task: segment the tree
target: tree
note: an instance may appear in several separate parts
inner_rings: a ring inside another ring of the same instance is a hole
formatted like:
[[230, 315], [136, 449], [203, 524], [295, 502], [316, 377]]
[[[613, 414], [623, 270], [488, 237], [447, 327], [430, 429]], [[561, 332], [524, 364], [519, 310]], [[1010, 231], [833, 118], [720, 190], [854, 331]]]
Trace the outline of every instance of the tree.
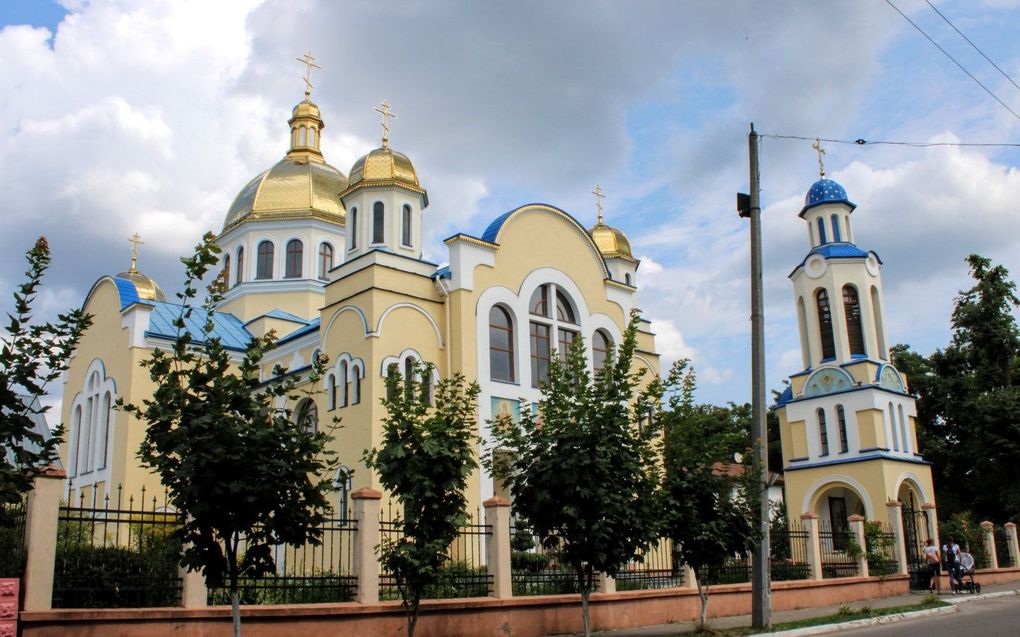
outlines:
[[[219, 250], [211, 233], [205, 236], [192, 257], [183, 259], [186, 276], [173, 346], [169, 352], [157, 349], [143, 363], [156, 387], [152, 397], [139, 406], [118, 401], [118, 406], [146, 424], [146, 435], [138, 453], [143, 465], [155, 470], [168, 490], [170, 503], [183, 515], [182, 528], [176, 532], [186, 547], [181, 562], [190, 570], [202, 570], [209, 587], [229, 586], [235, 637], [240, 635], [239, 578], [260, 576], [274, 571], [273, 547], [283, 544], [302, 545], [321, 541], [321, 525], [330, 507], [327, 494], [335, 488], [330, 472], [336, 466], [334, 454], [325, 448], [332, 436], [309, 423], [294, 423], [289, 410], [273, 405], [298, 398], [296, 374], [287, 375], [278, 366], [273, 372], [274, 382], [262, 383], [260, 377], [263, 357], [275, 347], [273, 334], [251, 341], [236, 363], [215, 333], [215, 305], [222, 299], [223, 276], [211, 284], [201, 309], [194, 306], [198, 283], [218, 261]], [[313, 386], [320, 376], [325, 360], [315, 360], [306, 380]], [[190, 322], [202, 325], [199, 334], [192, 334], [185, 326]]]
[[415, 364], [411, 378], [402, 379], [398, 373], [388, 373], [386, 380], [387, 393], [383, 400], [387, 413], [383, 426], [383, 439], [380, 448], [365, 451], [365, 464], [377, 472], [380, 482], [401, 505], [402, 514], [398, 520], [403, 534], [395, 541], [384, 540], [380, 548], [382, 565], [395, 577], [405, 610], [408, 637], [413, 637], [420, 611], [420, 602], [427, 588], [438, 583], [448, 556], [449, 547], [466, 521], [466, 492], [468, 476], [478, 467], [475, 460], [478, 384], [468, 384], [461, 374], [439, 381], [433, 391], [431, 382], [433, 366]]
[[664, 475], [660, 495], [663, 531], [673, 542], [674, 564], [686, 564], [694, 571], [701, 603], [700, 626], [703, 631], [706, 626], [709, 588], [705, 578], [709, 569], [723, 566], [727, 560], [744, 555], [755, 547], [758, 535], [751, 508], [757, 501], [757, 476], [749, 469], [732, 476], [729, 470], [735, 451], [747, 451], [750, 440], [743, 430], [734, 430], [732, 421], [721, 413], [718, 407], [695, 404], [693, 395], [696, 385], [694, 372], [683, 359], [675, 364], [666, 380], [667, 408], [660, 412], [662, 435], [661, 447]]
[[58, 315], [56, 322], [33, 323], [33, 306], [44, 274], [51, 261], [47, 240], [41, 236], [26, 255], [29, 266], [25, 275], [27, 280], [14, 291], [14, 310], [9, 315], [5, 335], [0, 336], [0, 451], [0, 505], [17, 503], [32, 488], [34, 479], [49, 465], [56, 462], [64, 431], [62, 424], [48, 436], [36, 430], [35, 420], [43, 418], [49, 407], [40, 405], [39, 401], [46, 393], [46, 387], [66, 370], [80, 337], [91, 324], [91, 317], [80, 309]]
[[536, 410], [524, 408], [519, 423], [506, 418], [491, 423], [498, 454], [506, 462], [485, 461], [489, 469], [510, 488], [516, 513], [529, 521], [540, 541], [577, 575], [585, 636], [590, 634], [589, 601], [597, 571], [615, 575], [628, 561], [641, 559], [641, 551], [658, 539], [655, 494], [657, 479], [653, 428], [644, 426], [649, 411], [658, 408], [657, 382], [638, 394], [642, 372], [631, 373], [639, 317], [633, 314], [617, 352], [608, 354], [602, 369], [590, 374], [582, 339], [576, 339], [564, 361], [553, 361]]

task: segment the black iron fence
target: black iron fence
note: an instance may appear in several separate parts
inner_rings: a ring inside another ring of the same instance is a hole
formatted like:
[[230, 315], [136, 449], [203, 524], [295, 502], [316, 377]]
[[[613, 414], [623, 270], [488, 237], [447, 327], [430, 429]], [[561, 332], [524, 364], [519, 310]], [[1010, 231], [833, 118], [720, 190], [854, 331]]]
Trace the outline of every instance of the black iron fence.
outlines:
[[867, 563], [870, 576], [882, 576], [891, 575], [897, 572], [898, 566], [896, 537], [889, 526], [874, 522], [866, 522], [865, 527], [865, 535]]
[[674, 564], [672, 539], [662, 538], [655, 544], [642, 553], [641, 559], [632, 561], [619, 572], [616, 577], [616, 584], [617, 590], [635, 590], [673, 588], [678, 588], [684, 586], [684, 570], [680, 564]]
[[579, 591], [577, 574], [568, 567], [564, 568], [560, 563], [557, 547], [557, 537], [547, 538], [544, 543], [523, 520], [512, 520], [510, 530], [512, 556], [511, 565], [512, 595], [517, 596], [527, 596], [577, 593]]
[[25, 563], [25, 501], [15, 503], [0, 505], [0, 578], [18, 578], [23, 575]]
[[59, 508], [53, 594], [53, 608], [95, 608], [176, 606], [180, 603], [181, 580], [177, 574], [181, 545], [173, 532], [180, 527], [181, 517], [167, 507], [166, 492], [159, 497], [141, 491], [139, 497], [125, 497], [121, 487], [102, 496], [82, 490], [77, 502]]
[[823, 578], [853, 577], [859, 575], [857, 557], [863, 549], [859, 546], [853, 534], [847, 528], [839, 528], [833, 529], [826, 525], [821, 525], [819, 533], [820, 557]]
[[[282, 545], [273, 549], [276, 572], [256, 578], [242, 578], [239, 582], [239, 599], [241, 604], [254, 605], [320, 603], [352, 601], [356, 595], [357, 579], [353, 569], [353, 541], [357, 526], [353, 519], [327, 519], [318, 528], [317, 541], [297, 546]], [[229, 588], [225, 586], [208, 589], [208, 603], [213, 605], [230, 604]], [[239, 557], [243, 555], [246, 547], [243, 537], [239, 549]]]
[[770, 532], [770, 572], [772, 581], [781, 581], [806, 579], [810, 577], [810, 566], [808, 562], [807, 544], [809, 540], [809, 533], [798, 526], [791, 525], [788, 529], [775, 529]]
[[[468, 522], [459, 528], [458, 535], [449, 548], [448, 558], [440, 574], [437, 582], [426, 590], [423, 599], [441, 599], [488, 596], [492, 590], [492, 578], [488, 571], [485, 560], [487, 542], [491, 541], [492, 527], [469, 517]], [[387, 509], [380, 520], [380, 547], [394, 544], [404, 539], [403, 523], [395, 516], [392, 509]], [[388, 572], [384, 563], [379, 578], [379, 595], [381, 600], [401, 600], [398, 578], [394, 573]]]
[[1010, 545], [1011, 543], [1004, 527], [996, 526], [994, 529], [994, 536], [998, 566], [1001, 568], [1008, 568], [1016, 566]]

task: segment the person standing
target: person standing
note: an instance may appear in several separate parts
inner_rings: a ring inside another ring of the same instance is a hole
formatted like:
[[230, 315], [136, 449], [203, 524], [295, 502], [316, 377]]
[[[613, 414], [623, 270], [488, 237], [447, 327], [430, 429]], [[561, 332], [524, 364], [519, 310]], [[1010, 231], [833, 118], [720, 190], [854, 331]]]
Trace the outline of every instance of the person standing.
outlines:
[[939, 550], [931, 538], [927, 538], [923, 551], [928, 567], [930, 579], [929, 584], [929, 591], [932, 593], [941, 594], [941, 588], [940, 578], [941, 570], [941, 559]]
[[955, 543], [953, 537], [947, 537], [947, 542], [942, 548], [942, 552], [949, 580], [951, 591], [953, 595], [958, 594], [962, 586], [962, 575], [960, 565], [960, 549], [959, 545]]

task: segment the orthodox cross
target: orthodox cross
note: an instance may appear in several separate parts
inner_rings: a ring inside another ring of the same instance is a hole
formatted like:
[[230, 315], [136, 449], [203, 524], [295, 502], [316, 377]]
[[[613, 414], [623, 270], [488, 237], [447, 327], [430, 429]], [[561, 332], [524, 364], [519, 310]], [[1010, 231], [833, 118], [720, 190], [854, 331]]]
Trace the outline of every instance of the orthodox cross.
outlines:
[[389, 130], [388, 121], [390, 118], [397, 119], [398, 117], [390, 111], [390, 106], [385, 98], [380, 105], [373, 110], [382, 115], [382, 124], [383, 132], [382, 145], [385, 149], [388, 145], [388, 140]]
[[304, 81], [306, 85], [305, 94], [306, 99], [310, 97], [313, 87], [311, 80], [312, 68], [320, 70], [323, 68], [315, 64], [315, 59], [310, 51], [308, 51], [300, 58], [295, 58], [300, 62], [306, 65], [306, 74]]
[[132, 244], [131, 253], [131, 263], [129, 272], [133, 273], [137, 272], [136, 265], [137, 265], [138, 249], [138, 245], [144, 244], [139, 234], [137, 232], [128, 240]]
[[825, 178], [825, 171], [823, 161], [823, 156], [826, 152], [821, 146], [819, 137], [818, 139], [817, 137], [812, 147], [816, 152], [818, 154], [819, 172], [821, 178]]
[[603, 193], [601, 187], [597, 184], [594, 191], [592, 191], [596, 198], [596, 203], [598, 211], [598, 224], [602, 225], [603, 221], [603, 211], [602, 200], [607, 197]]

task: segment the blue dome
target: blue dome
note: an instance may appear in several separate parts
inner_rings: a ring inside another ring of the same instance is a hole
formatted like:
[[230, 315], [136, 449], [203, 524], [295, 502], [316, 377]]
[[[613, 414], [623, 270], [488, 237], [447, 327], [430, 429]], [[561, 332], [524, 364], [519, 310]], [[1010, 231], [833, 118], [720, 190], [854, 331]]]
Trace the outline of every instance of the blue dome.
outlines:
[[819, 205], [826, 203], [839, 202], [855, 207], [855, 204], [849, 201], [845, 189], [839, 184], [832, 180], [823, 178], [813, 184], [806, 195], [805, 200], [804, 210]]

